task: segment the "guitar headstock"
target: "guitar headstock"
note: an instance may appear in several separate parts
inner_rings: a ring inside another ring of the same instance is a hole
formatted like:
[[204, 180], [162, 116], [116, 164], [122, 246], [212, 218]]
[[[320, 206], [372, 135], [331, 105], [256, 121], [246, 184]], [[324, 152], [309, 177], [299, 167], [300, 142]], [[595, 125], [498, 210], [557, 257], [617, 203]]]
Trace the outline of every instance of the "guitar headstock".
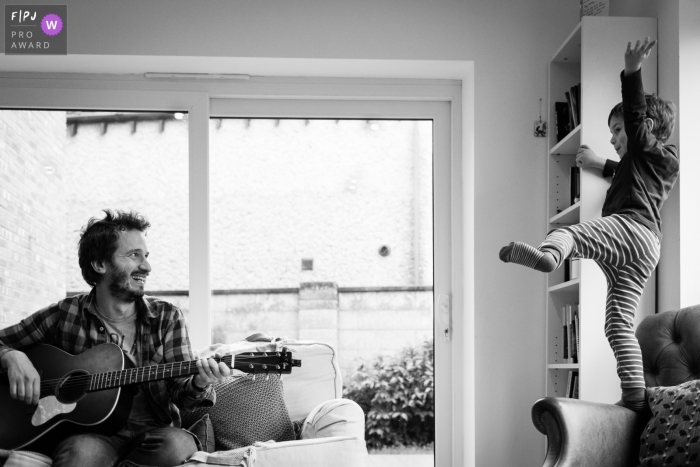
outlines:
[[301, 367], [301, 360], [293, 359], [291, 351], [285, 347], [280, 352], [248, 352], [236, 355], [233, 368], [246, 373], [263, 374], [267, 373], [290, 374], [293, 367]]

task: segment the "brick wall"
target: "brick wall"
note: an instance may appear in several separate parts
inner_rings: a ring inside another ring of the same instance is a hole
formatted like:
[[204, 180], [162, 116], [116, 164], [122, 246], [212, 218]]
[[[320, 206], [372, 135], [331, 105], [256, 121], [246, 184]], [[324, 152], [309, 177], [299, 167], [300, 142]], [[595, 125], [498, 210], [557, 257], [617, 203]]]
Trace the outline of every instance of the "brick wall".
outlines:
[[65, 155], [66, 131], [66, 112], [20, 111], [5, 111], [0, 111], [0, 326], [17, 322], [32, 312], [64, 297], [66, 292], [66, 278], [64, 233], [66, 229], [65, 215], [66, 211], [63, 162]]

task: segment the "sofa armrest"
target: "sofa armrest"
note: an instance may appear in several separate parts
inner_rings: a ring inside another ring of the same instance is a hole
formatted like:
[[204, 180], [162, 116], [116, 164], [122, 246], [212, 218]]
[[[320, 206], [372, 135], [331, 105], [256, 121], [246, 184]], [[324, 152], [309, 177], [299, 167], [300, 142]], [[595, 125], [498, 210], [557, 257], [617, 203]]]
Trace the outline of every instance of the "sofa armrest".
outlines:
[[638, 465], [639, 447], [639, 440], [649, 415], [639, 414], [621, 406], [583, 401], [576, 399], [546, 397], [537, 401], [532, 408], [532, 419], [536, 428], [548, 437], [548, 446], [544, 467], [556, 466], [560, 467], [575, 466], [615, 467], [634, 466]]

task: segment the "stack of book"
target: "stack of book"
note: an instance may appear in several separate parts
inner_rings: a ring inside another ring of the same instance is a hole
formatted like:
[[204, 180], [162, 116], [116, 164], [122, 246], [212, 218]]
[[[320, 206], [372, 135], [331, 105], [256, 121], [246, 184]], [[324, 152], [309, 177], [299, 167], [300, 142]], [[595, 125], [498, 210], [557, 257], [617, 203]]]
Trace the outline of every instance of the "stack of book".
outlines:
[[564, 397], [578, 399], [579, 397], [579, 371], [569, 371], [568, 373], [567, 382], [566, 393]]
[[580, 167], [570, 167], [569, 188], [569, 204], [572, 205], [580, 201]]
[[557, 141], [559, 142], [578, 126], [580, 122], [580, 84], [571, 87], [570, 90], [565, 92], [566, 102], [555, 102], [555, 117]]
[[563, 307], [563, 340], [564, 344], [563, 363], [567, 363], [571, 364], [579, 362], [580, 339], [579, 334], [579, 319], [578, 304], [568, 304]]

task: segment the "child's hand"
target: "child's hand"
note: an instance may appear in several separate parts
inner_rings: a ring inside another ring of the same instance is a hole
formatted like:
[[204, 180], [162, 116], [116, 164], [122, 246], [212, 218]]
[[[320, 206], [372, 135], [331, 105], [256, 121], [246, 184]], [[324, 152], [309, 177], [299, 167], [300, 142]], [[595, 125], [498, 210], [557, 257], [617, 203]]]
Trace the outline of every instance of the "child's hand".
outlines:
[[586, 145], [581, 145], [577, 151], [576, 160], [576, 166], [583, 168], [595, 168], [603, 170], [605, 165], [606, 159], [597, 155], [595, 152]]
[[638, 39], [633, 50], [631, 42], [628, 42], [624, 57], [625, 61], [625, 69], [624, 71], [626, 77], [634, 73], [641, 68], [642, 62], [648, 57], [651, 50], [656, 44], [656, 40], [651, 41], [647, 36], [642, 44]]

